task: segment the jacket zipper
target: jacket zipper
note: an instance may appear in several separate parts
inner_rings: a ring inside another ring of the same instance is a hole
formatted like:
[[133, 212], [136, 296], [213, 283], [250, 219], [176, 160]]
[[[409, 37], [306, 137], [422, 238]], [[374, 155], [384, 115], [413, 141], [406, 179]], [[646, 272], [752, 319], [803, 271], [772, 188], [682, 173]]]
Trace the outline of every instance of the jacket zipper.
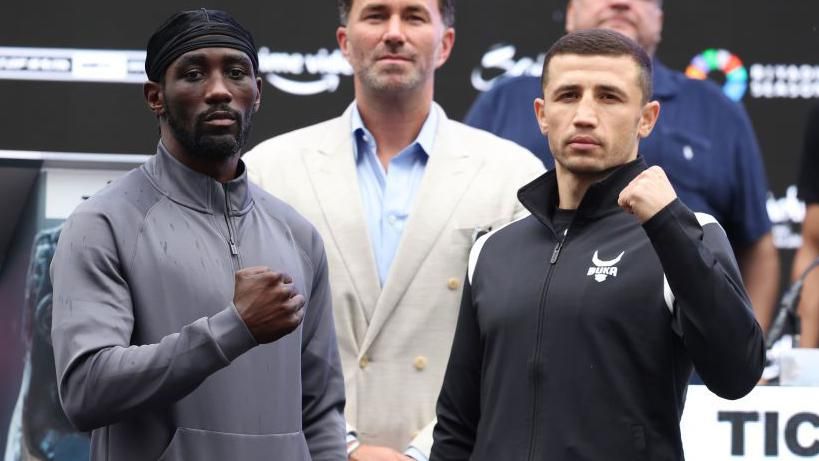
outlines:
[[237, 269], [241, 269], [241, 262], [237, 245], [235, 239], [235, 234], [231, 217], [231, 204], [228, 191], [228, 184], [223, 184], [226, 206], [225, 219], [228, 231], [228, 243], [233, 262]]
[[535, 455], [537, 427], [538, 389], [539, 382], [537, 369], [540, 361], [540, 353], [542, 345], [543, 327], [545, 312], [544, 302], [555, 266], [559, 258], [560, 253], [564, 245], [568, 230], [568, 226], [562, 236], [554, 245], [549, 262], [548, 270], [543, 284], [541, 290], [538, 308], [538, 316], [536, 336], [535, 354], [533, 360], [533, 365], [534, 369], [532, 378], [533, 382], [531, 421], [532, 421], [529, 440], [529, 453], [528, 460], [532, 461]]

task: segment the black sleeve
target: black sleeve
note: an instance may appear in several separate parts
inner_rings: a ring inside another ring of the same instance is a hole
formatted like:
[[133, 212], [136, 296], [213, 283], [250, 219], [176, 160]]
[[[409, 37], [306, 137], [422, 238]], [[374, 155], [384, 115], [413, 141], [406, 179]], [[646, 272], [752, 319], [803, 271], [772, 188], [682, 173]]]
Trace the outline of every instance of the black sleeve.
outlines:
[[739, 398], [750, 392], [760, 378], [764, 365], [765, 354], [763, 334], [755, 318], [728, 240], [721, 226], [708, 215], [694, 214], [677, 199], [643, 225], [660, 260], [675, 300], [674, 311], [684, 344], [696, 369], [710, 390], [721, 397], [729, 399]]
[[481, 343], [479, 327], [471, 294], [471, 285], [468, 278], [465, 282], [457, 325], [452, 348], [441, 392], [437, 404], [437, 422], [433, 434], [434, 441], [429, 461], [465, 461], [469, 459], [474, 447], [478, 423], [480, 418], [480, 402], [481, 368], [483, 347]]
[[804, 134], [803, 149], [800, 167], [798, 174], [798, 197], [808, 203], [819, 203], [819, 104], [811, 110], [806, 122]]

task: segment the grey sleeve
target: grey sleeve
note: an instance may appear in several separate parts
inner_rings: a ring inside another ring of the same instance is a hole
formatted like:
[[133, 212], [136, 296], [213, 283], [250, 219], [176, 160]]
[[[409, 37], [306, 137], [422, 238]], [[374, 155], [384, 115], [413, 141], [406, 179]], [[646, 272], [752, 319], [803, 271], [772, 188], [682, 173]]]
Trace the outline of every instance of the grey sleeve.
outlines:
[[316, 461], [343, 461], [347, 459], [346, 448], [346, 428], [344, 416], [345, 395], [344, 382], [334, 326], [326, 257], [320, 238], [314, 230], [313, 239], [314, 255], [312, 259], [314, 269], [313, 282], [304, 320], [302, 343], [302, 416], [304, 432], [312, 459]]
[[131, 413], [173, 403], [194, 390], [202, 381], [256, 344], [232, 304], [210, 318], [201, 318], [154, 344], [135, 346], [130, 344], [134, 323], [134, 306], [123, 264], [125, 249], [118, 248], [110, 220], [104, 213], [93, 211], [78, 211], [69, 218], [61, 235], [51, 268], [54, 290], [52, 336], [59, 393], [63, 407], [70, 421], [79, 429], [85, 431], [117, 422]]
[[709, 389], [722, 398], [735, 399], [744, 396], [755, 386], [761, 375], [765, 359], [764, 338], [761, 329], [756, 321], [726, 234], [717, 222], [707, 215], [697, 216], [677, 199], [643, 225], [660, 260], [675, 299], [674, 314], [686, 349], [696, 369]]

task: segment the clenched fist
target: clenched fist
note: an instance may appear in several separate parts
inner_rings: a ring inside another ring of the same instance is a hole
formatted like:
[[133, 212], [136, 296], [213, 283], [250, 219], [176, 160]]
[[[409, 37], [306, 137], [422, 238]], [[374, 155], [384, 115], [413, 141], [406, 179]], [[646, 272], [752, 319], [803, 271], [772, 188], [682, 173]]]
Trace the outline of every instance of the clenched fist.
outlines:
[[305, 303], [304, 297], [296, 291], [292, 278], [289, 274], [274, 272], [266, 267], [252, 267], [236, 271], [235, 276], [235, 288], [233, 301], [242, 319], [258, 343], [267, 343], [275, 341], [296, 329], [302, 321], [304, 314], [303, 307]]
[[636, 216], [641, 223], [645, 223], [677, 197], [673, 188], [664, 171], [659, 166], [652, 166], [642, 172], [627, 185], [619, 194], [618, 205], [628, 212]]

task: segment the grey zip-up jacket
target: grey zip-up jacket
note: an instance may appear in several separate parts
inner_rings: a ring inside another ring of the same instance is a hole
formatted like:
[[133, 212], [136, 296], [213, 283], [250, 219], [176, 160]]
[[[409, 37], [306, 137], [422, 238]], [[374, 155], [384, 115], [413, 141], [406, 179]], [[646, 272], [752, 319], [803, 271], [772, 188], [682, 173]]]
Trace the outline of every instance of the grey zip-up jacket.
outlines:
[[[343, 407], [344, 387], [334, 330], [324, 247], [317, 231], [290, 207], [248, 182], [242, 162], [240, 177], [224, 185], [181, 164], [160, 145], [155, 156], [79, 206], [66, 223], [51, 267], [54, 286], [52, 335], [61, 401], [69, 419], [81, 430], [92, 430], [92, 460], [345, 460]], [[234, 271], [249, 266], [265, 266], [291, 274], [298, 290], [306, 299], [304, 321], [298, 329], [273, 343], [258, 346], [233, 305]]]

